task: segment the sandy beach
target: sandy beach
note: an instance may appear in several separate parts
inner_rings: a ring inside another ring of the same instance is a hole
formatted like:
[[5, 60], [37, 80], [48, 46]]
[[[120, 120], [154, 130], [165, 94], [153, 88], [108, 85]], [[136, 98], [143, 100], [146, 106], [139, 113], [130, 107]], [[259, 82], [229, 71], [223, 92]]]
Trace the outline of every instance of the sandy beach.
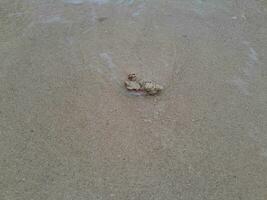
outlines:
[[[267, 0], [262, 0], [0, 0], [0, 199], [7, 200], [267, 200]], [[158, 95], [154, 96], [137, 95], [125, 89], [123, 83], [129, 73], [136, 73], [139, 77], [154, 81], [164, 86], [164, 90]]]

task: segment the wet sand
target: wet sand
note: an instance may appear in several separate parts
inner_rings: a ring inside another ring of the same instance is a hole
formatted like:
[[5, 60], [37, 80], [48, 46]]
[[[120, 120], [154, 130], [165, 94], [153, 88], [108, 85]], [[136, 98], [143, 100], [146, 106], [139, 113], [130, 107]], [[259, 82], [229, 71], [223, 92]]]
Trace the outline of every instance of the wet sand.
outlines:
[[[0, 0], [0, 199], [7, 200], [53, 200], [57, 199], [72, 200], [172, 200], [210, 199], [223, 200], [267, 200], [267, 194], [267, 4], [266, 0], [236, 0], [228, 1], [214, 0], [77, 0]], [[153, 97], [135, 96], [125, 90], [122, 83], [132, 71], [144, 78], [153, 80], [163, 85], [165, 89], [160, 95]]]

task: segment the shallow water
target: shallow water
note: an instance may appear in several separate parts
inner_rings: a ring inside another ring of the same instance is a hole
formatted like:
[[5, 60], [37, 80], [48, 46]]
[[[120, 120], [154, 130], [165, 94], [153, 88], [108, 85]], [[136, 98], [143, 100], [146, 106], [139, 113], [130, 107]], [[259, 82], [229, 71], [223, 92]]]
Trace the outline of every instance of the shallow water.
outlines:
[[[0, 0], [0, 162], [1, 170], [0, 199], [91, 199], [157, 199], [161, 200], [186, 199], [220, 199], [265, 200], [267, 196], [267, 106], [266, 59], [267, 12], [266, 1], [246, 0], [227, 1], [193, 0], [57, 0]], [[128, 73], [136, 72], [141, 79], [153, 80], [163, 85], [165, 89], [160, 95], [153, 97], [136, 94], [126, 91], [123, 85]]]

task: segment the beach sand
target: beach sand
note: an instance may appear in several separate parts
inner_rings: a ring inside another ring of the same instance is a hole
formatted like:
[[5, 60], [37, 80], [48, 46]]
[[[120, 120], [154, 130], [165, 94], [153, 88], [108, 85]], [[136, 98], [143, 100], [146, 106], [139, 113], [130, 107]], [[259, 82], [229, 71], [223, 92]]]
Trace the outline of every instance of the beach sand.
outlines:
[[[153, 200], [202, 200], [267, 200], [267, 4], [265, 0], [214, 0], [57, 0], [0, 0], [0, 199], [7, 200]], [[142, 78], [154, 81], [164, 86], [162, 93], [156, 96], [137, 95], [125, 89], [123, 83], [129, 73], [135, 73]]]

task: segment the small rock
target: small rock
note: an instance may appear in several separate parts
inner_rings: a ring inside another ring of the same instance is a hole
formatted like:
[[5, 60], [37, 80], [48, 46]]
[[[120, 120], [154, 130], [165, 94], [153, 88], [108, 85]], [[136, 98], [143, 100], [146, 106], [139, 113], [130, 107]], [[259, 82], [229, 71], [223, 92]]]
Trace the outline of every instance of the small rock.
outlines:
[[137, 79], [137, 77], [135, 73], [132, 73], [128, 74], [128, 80], [132, 81], [136, 81]]
[[142, 88], [150, 95], [155, 95], [162, 91], [163, 89], [164, 88], [160, 85], [156, 83], [149, 81], [144, 81], [142, 84]]
[[141, 85], [137, 82], [135, 81], [131, 81], [127, 80], [126, 82], [125, 80], [125, 87], [129, 90], [133, 90], [137, 91], [141, 89]]
[[145, 92], [147, 94], [151, 95], [155, 95], [159, 93], [159, 92], [163, 90], [163, 86], [160, 85], [154, 82], [150, 81], [146, 81], [137, 79], [137, 77], [135, 73], [132, 73], [128, 74], [128, 80], [125, 81], [125, 86], [128, 90], [141, 92]]

